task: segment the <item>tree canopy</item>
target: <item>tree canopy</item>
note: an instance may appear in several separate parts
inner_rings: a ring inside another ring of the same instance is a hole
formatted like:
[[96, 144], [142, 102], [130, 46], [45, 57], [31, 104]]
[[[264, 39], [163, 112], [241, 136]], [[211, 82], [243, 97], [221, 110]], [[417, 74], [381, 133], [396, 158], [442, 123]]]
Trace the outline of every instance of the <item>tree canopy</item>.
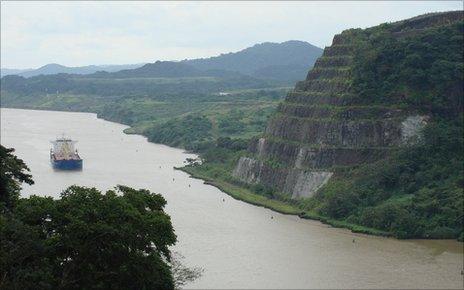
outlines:
[[24, 182], [29, 184], [33, 184], [32, 176], [28, 173], [29, 169], [25, 163], [20, 159], [16, 157], [13, 153], [14, 149], [10, 148], [8, 149], [1, 145], [0, 146], [0, 209], [2, 212], [7, 208], [11, 208], [17, 200], [19, 196], [20, 189], [21, 189], [20, 185]]
[[169, 248], [177, 241], [169, 216], [164, 211], [166, 201], [162, 196], [143, 189], [138, 190], [124, 186], [118, 186], [114, 189], [102, 192], [94, 188], [72, 186], [63, 191], [59, 200], [49, 197], [33, 196], [26, 198], [18, 198], [21, 182], [33, 183], [23, 161], [12, 155], [13, 150], [1, 147], [1, 180], [2, 202], [7, 205], [0, 216], [0, 289], [172, 289], [199, 276], [198, 270], [191, 270], [172, 260]]

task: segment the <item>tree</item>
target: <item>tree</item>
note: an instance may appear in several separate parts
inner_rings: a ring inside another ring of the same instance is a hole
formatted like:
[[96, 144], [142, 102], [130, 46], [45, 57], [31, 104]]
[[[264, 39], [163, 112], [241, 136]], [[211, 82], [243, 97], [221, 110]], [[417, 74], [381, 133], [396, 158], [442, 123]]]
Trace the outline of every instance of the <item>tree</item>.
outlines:
[[[8, 253], [4, 262], [6, 273], [2, 273], [4, 285], [25, 288], [32, 285], [42, 285], [56, 289], [173, 289], [174, 285], [171, 269], [167, 262], [171, 260], [168, 247], [174, 244], [176, 239], [169, 216], [163, 211], [166, 201], [162, 196], [145, 190], [137, 190], [127, 187], [121, 186], [103, 193], [94, 188], [72, 186], [63, 192], [60, 199], [56, 200], [46, 197], [33, 196], [19, 201], [13, 212], [15, 220], [11, 220], [2, 229], [1, 241], [2, 245], [2, 255]], [[16, 250], [18, 243], [29, 249], [29, 251]], [[41, 275], [35, 275], [39, 269]]]
[[13, 150], [1, 147], [2, 167], [1, 176], [2, 202], [9, 206], [0, 214], [0, 289], [172, 289], [196, 278], [201, 274], [201, 270], [184, 267], [177, 258], [172, 259], [169, 247], [175, 244], [176, 239], [170, 218], [164, 211], [166, 201], [162, 196], [143, 189], [138, 190], [124, 186], [118, 186], [113, 190], [102, 192], [94, 188], [72, 186], [62, 192], [60, 200], [47, 197], [32, 196], [28, 198], [18, 198], [21, 181], [32, 183], [31, 176], [25, 172], [27, 168], [23, 161], [12, 154]]
[[14, 155], [13, 156], [14, 149], [10, 148], [6, 148], [0, 144], [0, 211], [2, 212], [6, 209], [10, 209], [18, 199], [21, 187], [21, 183], [33, 184], [32, 176], [28, 173], [29, 169], [23, 161]]

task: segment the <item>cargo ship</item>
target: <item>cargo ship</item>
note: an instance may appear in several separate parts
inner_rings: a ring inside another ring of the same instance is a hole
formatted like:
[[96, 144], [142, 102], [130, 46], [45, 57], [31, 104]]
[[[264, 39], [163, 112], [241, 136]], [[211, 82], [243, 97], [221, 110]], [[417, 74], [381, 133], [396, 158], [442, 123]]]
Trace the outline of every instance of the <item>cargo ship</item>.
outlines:
[[76, 141], [64, 137], [58, 138], [54, 141], [51, 141], [54, 147], [50, 149], [50, 160], [52, 165], [54, 169], [63, 170], [82, 170], [83, 161], [79, 155], [77, 150], [74, 146], [77, 141]]

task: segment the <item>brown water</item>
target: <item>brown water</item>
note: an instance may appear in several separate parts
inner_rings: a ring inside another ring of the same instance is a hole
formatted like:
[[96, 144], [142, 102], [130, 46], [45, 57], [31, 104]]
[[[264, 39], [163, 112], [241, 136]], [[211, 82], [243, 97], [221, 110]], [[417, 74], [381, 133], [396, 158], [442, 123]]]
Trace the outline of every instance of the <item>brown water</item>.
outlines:
[[[59, 196], [59, 192], [68, 186], [74, 184], [96, 187], [103, 190], [111, 188], [118, 183], [140, 188], [146, 188], [164, 195], [168, 202], [167, 210], [171, 217], [179, 240], [174, 249], [186, 257], [185, 264], [204, 268], [205, 272], [200, 279], [188, 285], [187, 288], [399, 288], [463, 288], [463, 244], [455, 241], [399, 240], [354, 234], [346, 230], [332, 228], [317, 222], [280, 214], [235, 200], [214, 187], [203, 184], [202, 180], [190, 179], [186, 173], [173, 170], [173, 166], [181, 166], [186, 157], [193, 157], [181, 150], [147, 142], [143, 136], [125, 135], [122, 131], [126, 126], [97, 119], [95, 114], [1, 109], [1, 145], [16, 148], [16, 153], [30, 166], [36, 185], [24, 187], [23, 196], [33, 194]], [[80, 172], [59, 172], [52, 169], [49, 163], [50, 140], [64, 133], [78, 141], [77, 146], [84, 161], [84, 170]]]

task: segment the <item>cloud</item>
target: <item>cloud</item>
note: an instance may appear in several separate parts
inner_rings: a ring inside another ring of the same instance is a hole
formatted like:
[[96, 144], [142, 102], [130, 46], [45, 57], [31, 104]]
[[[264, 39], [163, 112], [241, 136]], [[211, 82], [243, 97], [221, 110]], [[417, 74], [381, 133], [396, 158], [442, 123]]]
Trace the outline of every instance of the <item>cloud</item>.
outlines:
[[90, 64], [151, 62], [157, 60], [173, 60], [216, 55], [223, 52], [236, 51], [259, 42], [271, 41], [278, 42], [294, 39], [303, 40], [322, 47], [329, 45], [334, 35], [347, 28], [372, 26], [385, 22], [398, 20], [429, 12], [462, 9], [462, 1], [361, 2], [219, 2], [64, 2], [1, 2], [1, 66], [18, 68], [35, 67], [54, 62], [73, 66]]

